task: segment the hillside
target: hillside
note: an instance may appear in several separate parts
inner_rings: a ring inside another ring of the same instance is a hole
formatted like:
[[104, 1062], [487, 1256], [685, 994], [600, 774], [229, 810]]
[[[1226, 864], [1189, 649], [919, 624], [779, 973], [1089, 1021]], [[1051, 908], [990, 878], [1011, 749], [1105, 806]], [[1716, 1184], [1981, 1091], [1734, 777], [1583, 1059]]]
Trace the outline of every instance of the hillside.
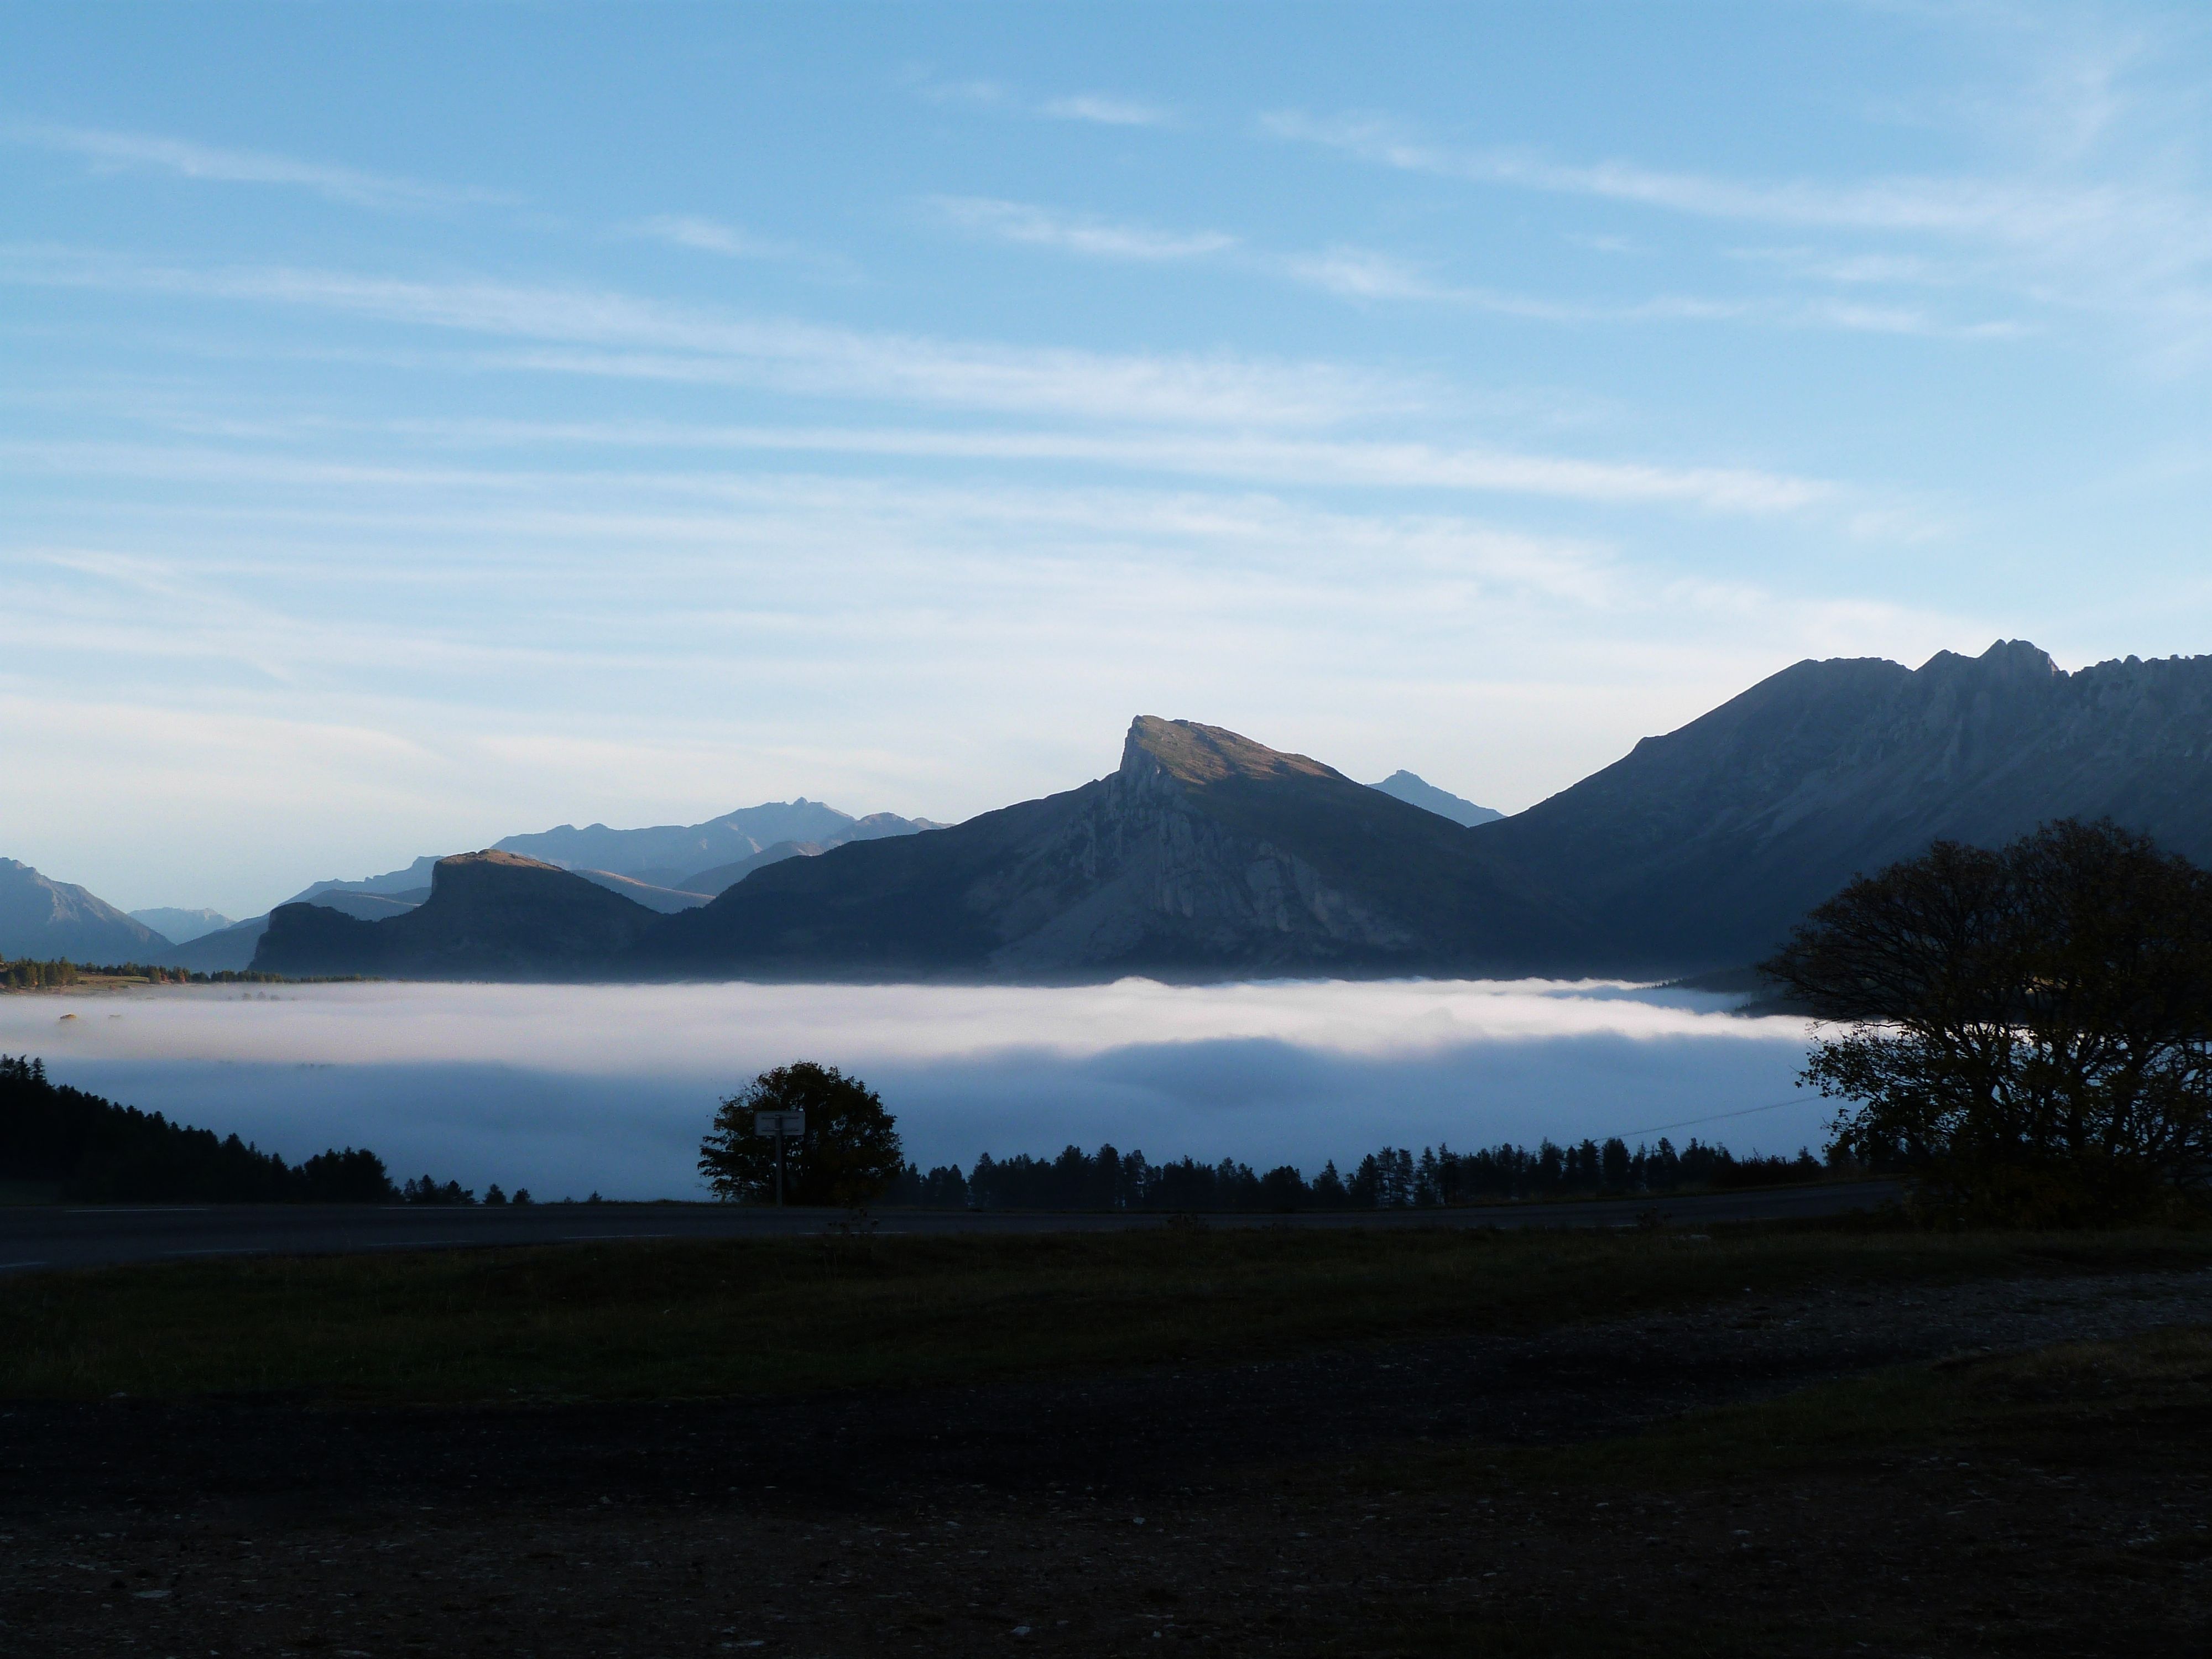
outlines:
[[2200, 862], [2212, 863], [2212, 658], [2112, 661], [2067, 674], [2033, 644], [2008, 641], [1973, 659], [1942, 652], [1916, 671], [1881, 659], [1807, 660], [1775, 675], [1674, 732], [1643, 740], [1626, 757], [1521, 814], [1468, 832], [1489, 854], [1573, 896], [1597, 924], [1587, 939], [1566, 941], [1551, 957], [1555, 970], [1662, 975], [1749, 963], [1771, 951], [1802, 915], [1856, 875], [1918, 854], [1939, 836], [1995, 846], [2055, 817], [2112, 817]]
[[[250, 967], [270, 920], [268, 915], [250, 918], [172, 947], [153, 958], [155, 962], [197, 972], [239, 971]], [[428, 884], [416, 889], [391, 894], [362, 892], [331, 886], [316, 889], [313, 903], [362, 921], [377, 921], [407, 912], [428, 895]]]
[[54, 881], [27, 864], [0, 857], [0, 957], [70, 960], [99, 963], [149, 960], [170, 950], [170, 940], [78, 885]]
[[555, 980], [606, 977], [656, 920], [655, 913], [563, 869], [495, 849], [441, 859], [434, 866], [430, 894], [420, 904], [380, 921], [364, 921], [319, 903], [290, 903], [273, 910], [252, 962], [257, 970], [300, 975], [363, 974], [424, 979]]
[[1012, 806], [926, 836], [850, 845], [758, 869], [704, 908], [672, 917], [640, 945], [638, 966], [699, 974], [1088, 978], [1127, 972], [1206, 977], [1229, 973], [1369, 973], [1442, 967], [1507, 970], [1580, 925], [1561, 905], [1493, 864], [1449, 821], [1357, 783], [1309, 757], [1279, 753], [1223, 729], [1144, 716], [1132, 725], [1118, 771], [1079, 789]]
[[780, 842], [747, 857], [731, 863], [695, 873], [687, 879], [692, 890], [714, 897], [757, 870], [790, 857], [816, 857], [827, 849], [817, 843], [789, 842]]

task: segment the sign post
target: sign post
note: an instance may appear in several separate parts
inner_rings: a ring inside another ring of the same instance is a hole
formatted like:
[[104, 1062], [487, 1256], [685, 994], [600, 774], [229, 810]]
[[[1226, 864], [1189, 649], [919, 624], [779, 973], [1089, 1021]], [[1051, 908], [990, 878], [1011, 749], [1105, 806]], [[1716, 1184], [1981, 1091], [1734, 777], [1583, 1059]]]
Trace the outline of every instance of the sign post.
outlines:
[[803, 1111], [763, 1111], [755, 1113], [755, 1134], [764, 1136], [774, 1135], [776, 1144], [776, 1203], [781, 1207], [785, 1202], [785, 1141], [787, 1137], [803, 1138], [805, 1131], [805, 1115]]

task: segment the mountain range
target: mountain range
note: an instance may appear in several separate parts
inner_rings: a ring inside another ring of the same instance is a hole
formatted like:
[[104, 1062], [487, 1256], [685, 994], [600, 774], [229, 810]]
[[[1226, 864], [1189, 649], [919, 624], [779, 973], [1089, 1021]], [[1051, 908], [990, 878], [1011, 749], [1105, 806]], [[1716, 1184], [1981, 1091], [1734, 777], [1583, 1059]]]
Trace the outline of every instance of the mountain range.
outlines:
[[[738, 810], [699, 824], [618, 830], [600, 823], [507, 836], [494, 847], [579, 872], [584, 878], [657, 912], [700, 906], [757, 866], [786, 856], [811, 855], [854, 840], [877, 839], [941, 827], [930, 820], [878, 813], [859, 817], [805, 798]], [[211, 910], [161, 909], [132, 913], [152, 934], [122, 950], [123, 935], [66, 928], [40, 918], [70, 913], [31, 903], [17, 924], [0, 908], [0, 955], [104, 961], [139, 960], [204, 972], [244, 969], [250, 965], [269, 920], [265, 915], [234, 922]], [[314, 902], [364, 921], [379, 921], [404, 913], [430, 896], [436, 855], [378, 876], [316, 882], [285, 902]], [[78, 887], [69, 890], [85, 902], [101, 903]]]
[[[778, 804], [682, 830], [562, 829], [355, 884], [322, 884], [269, 917], [253, 964], [274, 972], [532, 979], [1097, 980], [1134, 972], [1170, 978], [1443, 974], [1668, 978], [1742, 967], [1770, 952], [1808, 909], [1850, 879], [1948, 838], [1996, 845], [2055, 817], [2112, 817], [2201, 862], [2212, 864], [2212, 658], [2112, 661], [2066, 674], [2032, 644], [2002, 641], [1975, 659], [1942, 652], [1917, 670], [1871, 658], [1801, 662], [1522, 813], [1495, 817], [1407, 774], [1364, 787], [1318, 761], [1195, 721], [1139, 717], [1109, 775], [948, 827], [836, 816], [823, 837], [818, 802]], [[683, 872], [683, 856], [749, 845], [723, 865]]]

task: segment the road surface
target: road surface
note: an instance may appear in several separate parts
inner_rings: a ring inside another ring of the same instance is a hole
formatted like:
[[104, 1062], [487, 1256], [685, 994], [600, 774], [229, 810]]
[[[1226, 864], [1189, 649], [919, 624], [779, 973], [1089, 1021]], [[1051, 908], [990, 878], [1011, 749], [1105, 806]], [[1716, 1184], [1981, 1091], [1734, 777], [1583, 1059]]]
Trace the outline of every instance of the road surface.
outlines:
[[[843, 1211], [796, 1207], [781, 1210], [708, 1204], [562, 1203], [519, 1207], [363, 1206], [27, 1206], [0, 1208], [0, 1273], [231, 1255], [331, 1254], [650, 1238], [736, 1238], [817, 1235], [847, 1222]], [[1656, 1198], [1419, 1210], [1209, 1215], [1215, 1225], [1592, 1227], [1634, 1226], [1650, 1211], [1673, 1226], [1826, 1216], [1872, 1207], [1899, 1194], [1892, 1182], [1861, 1182]], [[1105, 1231], [1162, 1225], [1164, 1214], [892, 1210], [870, 1218], [878, 1236]]]

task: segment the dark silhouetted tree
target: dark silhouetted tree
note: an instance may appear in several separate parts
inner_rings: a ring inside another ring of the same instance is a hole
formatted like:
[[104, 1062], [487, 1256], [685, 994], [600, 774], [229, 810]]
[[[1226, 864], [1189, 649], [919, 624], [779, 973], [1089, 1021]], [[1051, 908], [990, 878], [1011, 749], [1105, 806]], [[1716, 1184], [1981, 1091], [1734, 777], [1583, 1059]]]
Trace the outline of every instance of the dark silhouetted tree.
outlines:
[[2079, 1219], [2132, 1208], [2164, 1188], [2201, 1188], [2212, 1176], [2212, 876], [2114, 823], [2052, 823], [1996, 852], [1948, 842], [1850, 885], [1816, 910], [1765, 969], [1835, 1029], [1812, 1048], [1803, 1079], [1829, 1096], [1859, 1103], [1838, 1116], [1837, 1146], [1865, 1162], [1922, 1171], [1937, 1194], [1968, 1208], [2021, 1220]]
[[835, 1068], [802, 1060], [759, 1074], [743, 1091], [723, 1101], [701, 1148], [697, 1168], [720, 1198], [742, 1202], [773, 1203], [776, 1197], [776, 1149], [775, 1139], [755, 1133], [754, 1115], [762, 1111], [800, 1111], [805, 1114], [805, 1134], [785, 1146], [785, 1197], [793, 1204], [853, 1206], [872, 1202], [891, 1188], [905, 1167], [894, 1118], [874, 1091]]

